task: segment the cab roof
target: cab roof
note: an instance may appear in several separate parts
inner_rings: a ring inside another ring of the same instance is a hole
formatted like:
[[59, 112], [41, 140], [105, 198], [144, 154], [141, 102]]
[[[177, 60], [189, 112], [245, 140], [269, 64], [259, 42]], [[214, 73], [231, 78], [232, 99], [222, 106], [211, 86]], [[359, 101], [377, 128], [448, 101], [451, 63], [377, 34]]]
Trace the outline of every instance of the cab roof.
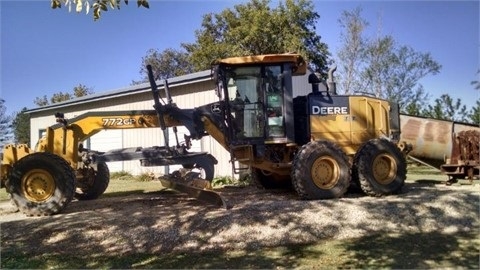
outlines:
[[302, 56], [298, 54], [290, 53], [285, 53], [283, 54], [275, 54], [257, 55], [249, 56], [233, 57], [215, 60], [212, 64], [215, 65], [221, 64], [234, 65], [265, 64], [286, 63], [293, 63], [294, 65], [293, 75], [304, 75], [306, 72], [306, 63]]

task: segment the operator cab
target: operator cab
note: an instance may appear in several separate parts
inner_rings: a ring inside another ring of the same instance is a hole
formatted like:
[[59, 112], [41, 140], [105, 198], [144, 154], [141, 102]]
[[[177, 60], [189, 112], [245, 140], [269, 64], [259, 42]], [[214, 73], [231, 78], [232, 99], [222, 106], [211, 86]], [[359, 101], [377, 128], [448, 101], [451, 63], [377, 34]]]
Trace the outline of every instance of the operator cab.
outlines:
[[224, 104], [225, 121], [228, 128], [228, 138], [230, 143], [234, 145], [258, 145], [268, 143], [285, 143], [294, 141], [294, 136], [292, 94], [292, 76], [306, 74], [306, 65], [302, 57], [296, 54], [278, 54], [276, 55], [267, 55], [229, 58], [214, 62], [214, 78], [217, 86], [216, 91], [222, 104]]

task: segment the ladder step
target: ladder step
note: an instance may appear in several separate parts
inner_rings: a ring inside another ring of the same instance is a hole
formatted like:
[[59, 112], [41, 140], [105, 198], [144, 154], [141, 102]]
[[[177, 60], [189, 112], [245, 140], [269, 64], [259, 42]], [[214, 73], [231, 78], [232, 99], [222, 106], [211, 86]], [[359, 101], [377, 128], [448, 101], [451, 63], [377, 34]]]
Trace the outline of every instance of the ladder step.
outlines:
[[244, 149], [249, 152], [248, 156], [252, 156], [253, 154], [253, 149], [252, 145], [230, 145], [230, 152], [231, 158], [230, 162], [232, 163], [232, 173], [237, 174], [250, 170], [250, 166], [240, 167], [240, 163], [239, 166], [236, 166], [235, 162], [243, 162], [247, 163], [252, 160], [249, 158], [235, 158], [234, 153], [234, 151], [240, 149]]
[[237, 174], [241, 173], [242, 172], [248, 171], [250, 169], [248, 168], [236, 168], [235, 170], [234, 168], [234, 173]]
[[237, 159], [231, 160], [231, 162], [240, 161], [238, 162], [246, 161], [250, 161], [250, 159], [249, 158], [246, 158], [242, 159]]

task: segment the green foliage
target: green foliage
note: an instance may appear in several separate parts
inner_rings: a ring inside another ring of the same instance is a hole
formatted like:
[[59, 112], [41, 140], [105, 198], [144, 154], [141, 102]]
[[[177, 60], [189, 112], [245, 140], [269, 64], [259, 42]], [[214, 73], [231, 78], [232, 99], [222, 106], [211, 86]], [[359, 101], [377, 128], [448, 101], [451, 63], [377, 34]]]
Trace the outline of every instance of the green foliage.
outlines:
[[141, 182], [146, 182], [151, 181], [155, 179], [155, 177], [153, 173], [142, 173], [142, 174], [135, 176], [135, 180]]
[[423, 93], [418, 93], [415, 91], [415, 87], [420, 85], [419, 80], [429, 75], [434, 75], [439, 73], [441, 66], [432, 57], [430, 53], [421, 53], [408, 46], [403, 46], [394, 49], [393, 62], [389, 63], [390, 67], [388, 70], [388, 80], [389, 84], [385, 88], [383, 97], [395, 102], [399, 103], [401, 108], [403, 108], [412, 101], [419, 97]]
[[229, 185], [230, 186], [246, 186], [250, 184], [250, 179], [248, 174], [246, 175], [240, 176], [240, 178], [239, 179], [233, 178], [230, 176], [222, 176], [214, 178], [211, 183], [212, 187], [216, 188], [225, 186]]
[[110, 175], [110, 179], [113, 180], [128, 181], [145, 182], [151, 181], [155, 179], [155, 177], [153, 173], [143, 173], [139, 175], [133, 175], [129, 172], [125, 171], [120, 171], [116, 172], [111, 172]]
[[49, 100], [45, 94], [43, 97], [36, 97], [34, 101], [33, 100], [34, 104], [40, 107], [46, 106], [52, 104], [57, 103], [84, 96], [89, 95], [94, 93], [92, 89], [92, 88], [86, 86], [82, 84], [79, 84], [73, 88], [73, 92], [72, 93], [66, 92], [65, 93], [61, 91], [53, 94], [50, 98]]
[[[94, 21], [98, 20], [101, 16], [101, 12], [109, 10], [109, 6], [112, 10], [116, 9], [120, 9], [121, 5], [121, 0], [51, 0], [51, 9], [61, 8], [63, 6], [67, 7], [69, 12], [71, 12], [73, 5], [76, 12], [80, 13], [84, 8], [87, 15], [92, 7], [93, 10], [93, 15]], [[149, 8], [149, 4], [148, 0], [137, 0], [137, 7], [142, 7]], [[124, 4], [128, 5], [128, 0], [124, 0]]]
[[160, 80], [183, 75], [191, 73], [194, 71], [193, 65], [190, 63], [188, 55], [186, 52], [168, 48], [161, 52], [156, 49], [151, 49], [147, 51], [146, 56], [142, 57], [142, 61], [141, 65], [140, 72], [143, 76], [142, 81], [134, 81], [133, 84], [137, 84], [141, 83], [148, 82], [148, 79], [146, 67], [147, 65], [151, 65], [154, 73], [155, 79]]
[[29, 145], [30, 143], [30, 115], [24, 112], [28, 109], [25, 106], [20, 112], [16, 114], [14, 120], [13, 118], [12, 126], [16, 143]]
[[90, 87], [88, 87], [82, 84], [79, 84], [73, 88], [73, 97], [81, 97], [89, 95], [94, 93], [92, 88]]
[[409, 103], [403, 108], [402, 112], [411, 115], [421, 116], [425, 116], [425, 109], [428, 105], [427, 102], [429, 99], [429, 94], [425, 92], [425, 91], [422, 85], [419, 85], [415, 92], [413, 93], [413, 97]]
[[0, 151], [2, 150], [4, 145], [12, 142], [13, 138], [11, 127], [12, 116], [6, 114], [6, 111], [5, 100], [4, 100], [0, 98]]
[[437, 119], [453, 121], [467, 122], [467, 111], [466, 106], [462, 104], [460, 99], [455, 100], [447, 94], [443, 94], [440, 98], [438, 98], [434, 101], [434, 105], [428, 105], [428, 109], [424, 112], [425, 116], [430, 117]]
[[57, 103], [68, 100], [72, 99], [72, 95], [69, 93], [57, 92], [59, 93], [54, 93], [50, 99], [51, 104], [56, 103]]
[[305, 56], [314, 70], [322, 72], [326, 70], [328, 53], [327, 45], [320, 40], [320, 36], [315, 33], [315, 25], [320, 16], [314, 11], [313, 2], [306, 0], [286, 0], [285, 4], [279, 3], [278, 7], [270, 8], [270, 0], [252, 0], [244, 4], [235, 5], [233, 9], [228, 8], [217, 14], [210, 13], [203, 16], [202, 28], [195, 31], [196, 43], [185, 43], [181, 46], [189, 53], [191, 62], [196, 70], [202, 70], [209, 69], [212, 61], [216, 59], [228, 57], [275, 53], [296, 52]]
[[478, 101], [477, 99], [475, 106], [471, 108], [471, 109], [468, 114], [468, 118], [469, 122], [473, 123], [474, 124], [480, 125], [480, 98]]
[[130, 173], [126, 171], [121, 171], [117, 172], [111, 172], [110, 175], [110, 179], [115, 180], [129, 180], [133, 179], [133, 175]]
[[211, 183], [212, 185], [212, 187], [221, 187], [227, 185], [232, 185], [235, 183], [235, 179], [229, 176], [220, 176], [222, 177], [217, 177], [213, 179]]

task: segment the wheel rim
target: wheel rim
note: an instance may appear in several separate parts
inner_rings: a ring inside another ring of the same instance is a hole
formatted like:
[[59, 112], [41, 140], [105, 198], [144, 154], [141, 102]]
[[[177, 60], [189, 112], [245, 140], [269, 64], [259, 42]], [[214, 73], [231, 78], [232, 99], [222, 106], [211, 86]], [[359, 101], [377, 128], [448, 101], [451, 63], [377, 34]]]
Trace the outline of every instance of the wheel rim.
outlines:
[[329, 189], [335, 186], [338, 181], [339, 177], [339, 168], [338, 164], [334, 158], [328, 157], [321, 157], [314, 161], [312, 166], [311, 175], [312, 179], [316, 186], [322, 189]]
[[54, 193], [56, 188], [55, 181], [51, 174], [47, 171], [42, 169], [35, 169], [28, 172], [22, 179], [22, 191], [26, 198], [30, 201], [36, 202], [40, 202], [45, 201], [52, 197]]
[[395, 161], [390, 155], [386, 154], [381, 154], [376, 157], [373, 162], [373, 175], [376, 181], [382, 184], [388, 184], [392, 182], [395, 178], [396, 173], [397, 169], [397, 165]]

